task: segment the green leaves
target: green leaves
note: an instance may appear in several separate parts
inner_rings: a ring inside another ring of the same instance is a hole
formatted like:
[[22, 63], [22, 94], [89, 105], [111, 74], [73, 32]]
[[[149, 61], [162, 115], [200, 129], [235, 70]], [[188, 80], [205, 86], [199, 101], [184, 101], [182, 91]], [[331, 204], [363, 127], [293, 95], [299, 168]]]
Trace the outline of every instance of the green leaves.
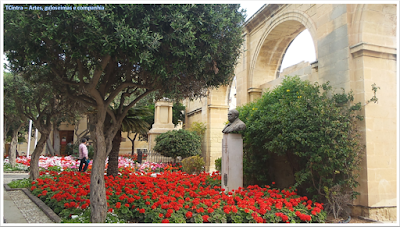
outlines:
[[191, 156], [200, 155], [201, 151], [201, 145], [200, 138], [195, 132], [191, 132], [186, 130], [181, 129], [179, 130], [173, 130], [163, 133], [156, 137], [155, 142], [156, 140], [156, 145], [154, 148], [155, 151], [165, 156], [175, 158], [179, 156], [183, 158]]
[[[360, 103], [352, 104], [353, 98], [352, 92], [332, 93], [332, 87], [327, 83], [320, 85], [301, 80], [298, 76], [285, 78], [280, 86], [264, 93], [261, 99], [239, 108], [240, 117], [246, 124], [247, 128], [244, 134], [244, 175], [259, 184], [269, 183], [280, 179], [273, 179], [274, 175], [270, 174], [273, 161], [270, 157], [272, 154], [283, 155], [290, 157], [288, 165], [292, 166], [297, 184], [300, 188], [315, 184], [315, 188], [308, 190], [321, 194], [325, 193], [320, 188], [326, 186], [331, 187], [336, 184], [344, 184], [351, 188], [357, 181], [353, 172], [358, 169], [363, 149], [358, 140], [357, 121], [363, 117], [356, 113], [362, 108]], [[259, 177], [264, 174], [264, 179]]]
[[[54, 69], [68, 69], [56, 75], [68, 83], [77, 79], [69, 74], [77, 69], [77, 60], [81, 61], [86, 73], [93, 72], [99, 59], [109, 54], [119, 67], [113, 67], [115, 77], [113, 81], [101, 80], [101, 83], [109, 83], [115, 85], [121, 83], [116, 78], [127, 76], [126, 72], [136, 71], [138, 79], [133, 82], [149, 82], [141, 85], [146, 88], [180, 96], [192, 97], [202, 95], [201, 91], [205, 88], [213, 88], [230, 82], [230, 78], [239, 55], [242, 42], [242, 30], [241, 26], [244, 21], [244, 14], [238, 11], [240, 5], [190, 4], [132, 4], [124, 5], [113, 4], [104, 6], [105, 10], [87, 11], [72, 10], [47, 12], [43, 11], [27, 11], [17, 12], [9, 10], [5, 11], [5, 50], [14, 70], [27, 71], [24, 67], [32, 63]], [[60, 54], [64, 54], [66, 58], [59, 60]], [[89, 79], [92, 75], [83, 75]], [[216, 74], [214, 67], [219, 68]], [[70, 88], [74, 86], [67, 83]]]

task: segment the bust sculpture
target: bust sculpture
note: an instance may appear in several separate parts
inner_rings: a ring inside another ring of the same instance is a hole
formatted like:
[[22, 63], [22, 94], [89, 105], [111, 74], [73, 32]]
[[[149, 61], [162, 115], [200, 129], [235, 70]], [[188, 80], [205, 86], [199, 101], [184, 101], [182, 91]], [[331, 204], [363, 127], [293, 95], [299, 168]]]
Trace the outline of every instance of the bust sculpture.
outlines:
[[239, 116], [239, 112], [235, 109], [233, 109], [228, 112], [228, 118], [229, 122], [222, 131], [224, 133], [230, 133], [235, 132], [242, 131], [246, 129], [246, 127], [245, 123], [241, 121], [238, 117]]

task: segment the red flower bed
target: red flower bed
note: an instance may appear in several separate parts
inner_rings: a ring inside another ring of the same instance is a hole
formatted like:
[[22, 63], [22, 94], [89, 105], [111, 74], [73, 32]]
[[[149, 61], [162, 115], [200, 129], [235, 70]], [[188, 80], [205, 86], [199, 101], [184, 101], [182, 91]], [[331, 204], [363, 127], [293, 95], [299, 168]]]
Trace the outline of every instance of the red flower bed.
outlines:
[[[204, 173], [197, 175], [190, 175], [180, 171], [176, 172], [163, 172], [152, 178], [151, 173], [140, 175], [126, 170], [117, 178], [105, 176], [108, 212], [114, 214], [126, 222], [155, 223], [219, 223], [223, 222], [234, 223], [319, 222], [324, 222], [326, 214], [323, 210], [323, 204], [311, 201], [306, 197], [297, 195], [296, 190], [281, 190], [270, 188], [270, 186], [260, 187], [255, 185], [225, 193], [220, 188], [221, 177], [219, 173], [215, 172], [211, 175]], [[74, 214], [78, 215], [89, 208], [90, 173], [64, 172], [59, 173], [53, 171], [46, 174], [47, 178], [42, 177], [32, 183], [31, 191], [63, 218], [67, 219]], [[41, 172], [42, 176], [46, 172]]]

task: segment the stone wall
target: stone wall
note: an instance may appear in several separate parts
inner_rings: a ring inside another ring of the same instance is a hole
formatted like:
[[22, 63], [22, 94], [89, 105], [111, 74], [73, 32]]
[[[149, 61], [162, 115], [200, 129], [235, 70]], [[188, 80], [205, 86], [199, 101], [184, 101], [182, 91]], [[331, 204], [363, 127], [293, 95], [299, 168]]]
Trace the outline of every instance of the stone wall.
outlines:
[[[390, 220], [394, 220], [398, 197], [397, 192], [397, 127], [397, 48], [397, 4], [268, 4], [263, 7], [248, 21], [243, 25], [243, 33], [244, 41], [242, 54], [235, 69], [237, 106], [241, 106], [258, 98], [264, 90], [280, 85], [283, 77], [278, 71], [285, 52], [293, 39], [305, 29], [309, 31], [314, 43], [317, 60], [308, 66], [299, 65], [281, 74], [290, 76], [297, 75], [312, 82], [323, 83], [329, 81], [337, 93], [343, 88], [347, 92], [353, 91], [356, 103], [360, 101], [364, 108], [361, 113], [365, 116], [364, 121], [359, 123], [362, 142], [366, 147], [359, 179], [360, 185], [356, 190], [362, 194], [354, 201], [354, 205], [368, 211], [363, 211], [363, 216], [379, 218], [384, 217]], [[219, 141], [219, 135], [223, 122], [227, 120], [226, 113], [220, 99], [224, 99], [223, 88], [211, 92], [211, 96], [208, 100], [206, 109], [202, 109], [207, 115], [207, 162], [210, 167], [213, 157], [218, 156], [221, 148]], [[371, 85], [375, 83], [380, 88], [375, 95], [380, 100], [376, 103], [367, 103], [374, 95]]]

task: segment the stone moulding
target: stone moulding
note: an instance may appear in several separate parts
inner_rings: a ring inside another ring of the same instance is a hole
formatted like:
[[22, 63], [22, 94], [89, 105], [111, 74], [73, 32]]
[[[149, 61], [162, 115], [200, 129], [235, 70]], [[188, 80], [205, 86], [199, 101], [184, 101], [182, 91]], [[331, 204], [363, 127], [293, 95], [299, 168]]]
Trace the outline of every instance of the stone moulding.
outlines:
[[396, 60], [397, 54], [397, 49], [395, 48], [376, 45], [363, 42], [362, 42], [351, 46], [350, 47], [350, 51], [354, 58], [360, 57], [361, 56], [365, 56], [381, 58], [393, 60]]

